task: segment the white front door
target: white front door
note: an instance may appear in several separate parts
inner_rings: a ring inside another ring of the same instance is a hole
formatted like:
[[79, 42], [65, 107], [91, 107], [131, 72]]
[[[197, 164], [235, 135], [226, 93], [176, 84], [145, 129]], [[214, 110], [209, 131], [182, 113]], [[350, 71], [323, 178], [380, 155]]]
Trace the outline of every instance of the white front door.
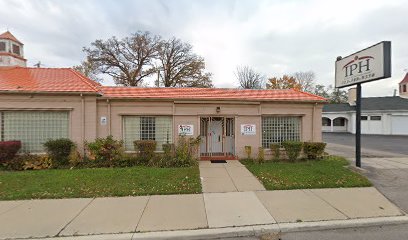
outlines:
[[222, 152], [222, 131], [223, 133], [222, 121], [211, 121], [209, 124], [208, 128], [209, 130], [208, 132], [210, 136], [211, 141], [210, 146], [210, 152], [214, 153], [218, 153]]

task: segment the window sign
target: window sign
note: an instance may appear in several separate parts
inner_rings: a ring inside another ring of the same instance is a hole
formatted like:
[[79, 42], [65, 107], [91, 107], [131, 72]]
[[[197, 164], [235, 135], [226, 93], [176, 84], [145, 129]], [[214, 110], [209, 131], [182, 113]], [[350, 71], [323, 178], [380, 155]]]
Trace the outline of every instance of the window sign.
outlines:
[[256, 135], [256, 125], [254, 124], [241, 124], [241, 135]]
[[178, 125], [178, 134], [181, 135], [188, 136], [192, 136], [194, 133], [194, 126], [192, 125]]
[[104, 126], [105, 125], [107, 124], [107, 117], [106, 116], [102, 116], [100, 119], [100, 124]]

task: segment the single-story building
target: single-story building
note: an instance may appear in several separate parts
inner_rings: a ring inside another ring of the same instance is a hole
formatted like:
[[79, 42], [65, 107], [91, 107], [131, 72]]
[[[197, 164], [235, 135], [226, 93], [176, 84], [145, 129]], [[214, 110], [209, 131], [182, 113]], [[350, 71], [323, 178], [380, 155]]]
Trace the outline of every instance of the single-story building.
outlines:
[[[399, 84], [399, 96], [377, 97], [372, 97], [362, 98], [361, 107], [362, 107], [361, 120], [361, 128], [362, 134], [400, 135], [408, 135], [408, 94], [407, 90], [408, 80], [408, 72], [403, 80]], [[353, 88], [349, 90], [349, 99], [348, 103], [332, 104], [328, 104], [323, 107], [322, 122], [322, 132], [346, 132], [355, 133], [356, 110], [355, 103], [355, 88]]]
[[[313, 141], [321, 141], [321, 121], [322, 108], [327, 99], [321, 97], [291, 89], [283, 90], [256, 90], [204, 88], [151, 88], [103, 86], [87, 78], [70, 68], [32, 68], [4, 64], [0, 69], [0, 141], [11, 140], [21, 140], [23, 152], [39, 153], [44, 151], [43, 143], [49, 139], [71, 138], [83, 153], [84, 142], [111, 135], [117, 139], [123, 139], [126, 151], [134, 151], [133, 140], [156, 140], [158, 152], [164, 143], [175, 143], [179, 134], [194, 137], [201, 136], [200, 153], [202, 159], [214, 157], [234, 158], [245, 156], [244, 146], [252, 146], [254, 157], [259, 147], [269, 148], [271, 143], [279, 143], [286, 140]], [[3, 56], [13, 57], [14, 53], [9, 52]], [[22, 55], [18, 55], [19, 59], [24, 59]]]

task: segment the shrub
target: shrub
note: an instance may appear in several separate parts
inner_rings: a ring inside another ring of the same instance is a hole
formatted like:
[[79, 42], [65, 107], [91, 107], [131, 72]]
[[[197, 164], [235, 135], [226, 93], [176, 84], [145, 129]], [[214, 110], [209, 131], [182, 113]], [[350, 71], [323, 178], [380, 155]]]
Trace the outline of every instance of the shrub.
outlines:
[[46, 155], [24, 155], [23, 171], [24, 170], [35, 170], [48, 169], [52, 167], [53, 160], [48, 156]]
[[252, 150], [251, 146], [245, 146], [244, 149], [245, 147], [245, 152], [247, 155], [247, 159], [251, 159], [251, 156]]
[[301, 152], [302, 148], [302, 142], [296, 141], [286, 141], [282, 143], [288, 157], [289, 161], [294, 162], [297, 160]]
[[304, 153], [309, 160], [315, 159], [319, 159], [323, 156], [326, 145], [326, 143], [320, 142], [304, 142], [303, 145], [303, 149]]
[[77, 166], [81, 164], [84, 160], [78, 151], [76, 147], [73, 147], [71, 150], [71, 151], [68, 157], [69, 161], [69, 165], [72, 166]]
[[265, 159], [264, 149], [263, 147], [259, 147], [258, 150], [257, 162], [259, 163], [263, 163]]
[[21, 141], [1, 141], [0, 144], [0, 162], [3, 162], [10, 161], [14, 158], [17, 153], [21, 148]]
[[160, 167], [165, 167], [169, 166], [176, 165], [175, 156], [175, 148], [174, 144], [163, 144], [162, 146], [163, 150], [163, 154], [160, 155], [162, 156], [156, 156], [158, 157], [152, 159], [156, 162], [149, 164], [150, 165]]
[[134, 141], [134, 146], [135, 150], [139, 153], [139, 157], [142, 163], [148, 164], [151, 159], [155, 157], [155, 151], [157, 146], [157, 142], [153, 140], [138, 140]]
[[10, 160], [7, 161], [2, 163], [3, 166], [5, 170], [18, 171], [24, 170], [23, 168], [24, 162], [26, 158], [27, 157], [25, 156], [30, 154], [25, 154], [23, 155], [19, 155]]
[[116, 168], [117, 167], [132, 167], [138, 165], [139, 165], [139, 159], [137, 155], [133, 154], [125, 153], [122, 157], [114, 162]]
[[89, 156], [90, 160], [94, 160], [97, 167], [111, 167], [115, 165], [115, 161], [120, 159], [124, 154], [123, 141], [116, 140], [111, 136], [104, 138], [97, 138], [94, 142], [86, 143], [85, 144], [89, 152]]
[[186, 167], [193, 166], [197, 164], [197, 154], [198, 148], [200, 141], [200, 137], [194, 138], [188, 138], [184, 136], [179, 136], [177, 144], [175, 148], [175, 156], [172, 161], [168, 164], [168, 166], [173, 167]]
[[270, 144], [270, 148], [272, 152], [272, 156], [273, 156], [272, 160], [277, 161], [281, 160], [280, 159], [280, 145], [278, 144]]
[[61, 138], [59, 139], [51, 139], [44, 143], [44, 146], [48, 154], [52, 160], [55, 167], [70, 165], [69, 164], [69, 156], [72, 150], [75, 146], [75, 143], [69, 139], [65, 138]]

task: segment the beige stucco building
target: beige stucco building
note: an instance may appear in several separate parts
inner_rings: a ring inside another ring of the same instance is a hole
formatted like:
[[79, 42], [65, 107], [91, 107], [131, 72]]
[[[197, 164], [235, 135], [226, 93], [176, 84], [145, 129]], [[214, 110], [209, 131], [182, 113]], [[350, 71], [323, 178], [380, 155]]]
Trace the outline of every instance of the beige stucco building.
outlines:
[[70, 68], [30, 68], [18, 66], [0, 66], [0, 141], [13, 140], [21, 140], [23, 144], [22, 151], [31, 152], [43, 152], [43, 144], [46, 140], [65, 137], [72, 139], [77, 144], [80, 151], [84, 152], [84, 141], [91, 141], [96, 138], [111, 135], [115, 138], [123, 140], [127, 151], [134, 151], [133, 141], [142, 139], [158, 141], [158, 152], [164, 143], [176, 143], [179, 135], [194, 137], [201, 136], [200, 155], [203, 159], [245, 157], [244, 146], [252, 146], [254, 156], [256, 156], [258, 147], [269, 148], [271, 143], [279, 143], [285, 140], [314, 141], [321, 141], [321, 131], [322, 107], [325, 102], [324, 98], [292, 89], [282, 90], [203, 89], [197, 88], [139, 88], [103, 86], [83, 76]]

